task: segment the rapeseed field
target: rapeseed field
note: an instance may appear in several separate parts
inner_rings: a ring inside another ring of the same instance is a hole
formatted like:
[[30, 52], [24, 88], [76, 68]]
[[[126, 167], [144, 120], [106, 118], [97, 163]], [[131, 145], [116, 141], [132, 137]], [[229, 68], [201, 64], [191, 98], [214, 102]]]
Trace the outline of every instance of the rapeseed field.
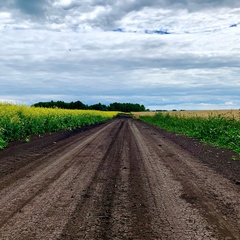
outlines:
[[66, 129], [72, 130], [84, 126], [105, 121], [112, 118], [118, 114], [118, 112], [109, 112], [93, 110], [70, 110], [58, 109], [42, 108], [28, 107], [23, 105], [19, 106], [10, 104], [0, 103], [0, 149], [3, 149], [11, 141], [22, 139], [26, 139], [26, 141], [29, 141], [31, 135], [44, 133], [49, 132], [49, 133], [54, 132], [61, 130]]

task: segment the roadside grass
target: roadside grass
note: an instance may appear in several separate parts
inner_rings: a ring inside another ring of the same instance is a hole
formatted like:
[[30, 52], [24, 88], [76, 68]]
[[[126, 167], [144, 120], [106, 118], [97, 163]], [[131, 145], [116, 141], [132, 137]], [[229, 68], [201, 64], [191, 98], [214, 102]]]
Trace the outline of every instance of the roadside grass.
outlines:
[[178, 115], [172, 116], [168, 114], [159, 113], [153, 116], [140, 116], [139, 118], [143, 121], [157, 126], [167, 130], [173, 132], [184, 134], [190, 137], [199, 139], [203, 142], [222, 148], [226, 148], [230, 149], [234, 152], [240, 154], [240, 121], [233, 117], [225, 117], [222, 115], [210, 115], [207, 117], [186, 117]]
[[23, 106], [19, 106], [8, 104], [0, 103], [0, 149], [5, 148], [9, 142], [14, 140], [25, 139], [26, 142], [30, 141], [30, 136], [35, 134], [39, 134], [49, 132], [49, 133], [54, 132], [65, 129], [71, 130], [96, 123], [103, 122], [116, 116], [119, 112], [106, 112], [94, 110], [67, 110], [59, 109], [39, 108]]

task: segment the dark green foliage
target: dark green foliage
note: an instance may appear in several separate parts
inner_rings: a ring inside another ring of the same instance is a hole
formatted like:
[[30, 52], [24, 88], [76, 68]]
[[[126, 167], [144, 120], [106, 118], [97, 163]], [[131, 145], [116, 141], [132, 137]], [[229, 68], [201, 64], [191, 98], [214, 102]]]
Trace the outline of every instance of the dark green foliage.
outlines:
[[31, 106], [37, 107], [48, 108], [52, 108], [69, 109], [79, 109], [84, 110], [88, 109], [88, 106], [87, 106], [80, 101], [73, 102], [67, 103], [66, 103], [63, 101], [52, 101], [48, 102], [39, 102]]
[[144, 105], [129, 103], [118, 103], [116, 102], [112, 103], [108, 106], [105, 105], [100, 103], [91, 105], [90, 106], [86, 105], [80, 101], [66, 103], [62, 101], [51, 101], [49, 102], [40, 102], [33, 105], [35, 107], [53, 108], [70, 109], [96, 110], [107, 111], [112, 111], [131, 112], [137, 112], [146, 111], [146, 110]]
[[100, 103], [92, 105], [88, 108], [92, 110], [93, 110], [108, 111], [108, 107], [107, 106]]
[[130, 112], [139, 112], [144, 111], [146, 110], [144, 106], [144, 105], [129, 103], [120, 103], [114, 102], [116, 103], [111, 103], [108, 108], [109, 111], [113, 111]]

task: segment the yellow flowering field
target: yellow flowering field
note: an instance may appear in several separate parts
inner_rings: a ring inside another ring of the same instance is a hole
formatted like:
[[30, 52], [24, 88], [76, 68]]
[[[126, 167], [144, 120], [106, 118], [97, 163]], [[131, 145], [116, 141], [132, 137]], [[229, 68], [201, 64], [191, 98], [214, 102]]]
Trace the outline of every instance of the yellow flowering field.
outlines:
[[48, 132], [53, 132], [58, 131], [64, 129], [73, 129], [88, 125], [105, 121], [112, 118], [120, 112], [112, 112], [92, 110], [70, 110], [58, 109], [42, 108], [28, 107], [23, 105], [19, 106], [10, 104], [0, 103], [0, 149], [2, 149], [11, 141], [25, 138], [27, 141], [31, 135], [43, 133]]

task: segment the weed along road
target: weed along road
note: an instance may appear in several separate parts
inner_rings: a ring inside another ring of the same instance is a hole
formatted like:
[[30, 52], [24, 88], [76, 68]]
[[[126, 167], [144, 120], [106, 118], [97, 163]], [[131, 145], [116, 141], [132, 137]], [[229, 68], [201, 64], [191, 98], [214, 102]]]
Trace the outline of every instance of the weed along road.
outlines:
[[[71, 239], [107, 240], [114, 239], [151, 240], [155, 239], [172, 240], [186, 240], [191, 239], [206, 240], [213, 239], [240, 240], [240, 186], [233, 181], [234, 171], [230, 178], [221, 171], [201, 161], [199, 152], [199, 157], [186, 147], [186, 138], [171, 139], [168, 134], [150, 125], [131, 118], [117, 118], [105, 123], [86, 129], [70, 132], [64, 131], [54, 134], [34, 138], [28, 143], [17, 142], [0, 152], [0, 239], [16, 240]], [[204, 151], [204, 146], [197, 146]]]

